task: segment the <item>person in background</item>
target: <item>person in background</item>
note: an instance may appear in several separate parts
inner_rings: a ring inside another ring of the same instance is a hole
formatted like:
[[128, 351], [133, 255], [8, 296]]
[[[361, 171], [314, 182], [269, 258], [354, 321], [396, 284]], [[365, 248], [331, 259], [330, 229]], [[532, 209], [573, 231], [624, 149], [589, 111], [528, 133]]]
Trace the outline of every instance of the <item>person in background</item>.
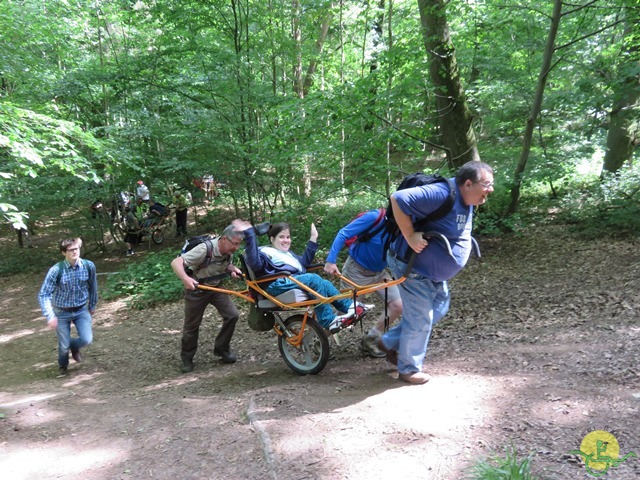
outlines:
[[213, 305], [222, 318], [222, 326], [215, 340], [213, 352], [224, 363], [235, 363], [238, 359], [229, 347], [239, 315], [238, 309], [228, 294], [196, 288], [200, 282], [214, 286], [219, 284], [220, 280], [214, 278], [228, 272], [233, 278], [242, 278], [242, 272], [232, 262], [232, 254], [240, 247], [244, 235], [231, 225], [225, 228], [220, 237], [211, 238], [211, 260], [206, 262], [208, 247], [207, 242], [203, 242], [177, 257], [170, 263], [175, 274], [182, 282], [185, 288], [185, 315], [182, 333], [181, 347], [182, 373], [188, 373], [194, 370], [194, 358], [198, 347], [199, 331], [207, 305]]
[[387, 353], [387, 360], [397, 365], [400, 380], [413, 384], [425, 384], [431, 377], [422, 370], [432, 329], [448, 312], [450, 303], [450, 294], [447, 282], [463, 269], [469, 259], [472, 248], [472, 224], [474, 207], [484, 204], [494, 185], [493, 169], [487, 164], [479, 161], [470, 161], [461, 166], [455, 177], [456, 199], [450, 212], [442, 218], [428, 223], [424, 231], [435, 231], [444, 235], [450, 242], [453, 256], [448, 254], [445, 246], [438, 240], [427, 241], [423, 236], [423, 232], [414, 230], [414, 219], [425, 218], [440, 207], [449, 195], [449, 187], [443, 183], [435, 183], [396, 191], [390, 198], [394, 216], [401, 234], [390, 247], [387, 258], [390, 269], [397, 279], [404, 275], [411, 252], [415, 251], [417, 255], [411, 271], [404, 282], [399, 285], [403, 308], [401, 321], [382, 336], [379, 347]]
[[149, 189], [144, 183], [141, 179], [137, 183], [136, 193], [138, 200], [140, 200], [144, 202], [148, 202], [150, 199], [150, 193]]
[[176, 226], [176, 235], [179, 236], [183, 235], [187, 235], [187, 225], [188, 205], [189, 203], [187, 198], [180, 192], [175, 192], [174, 197], [175, 210]]
[[[366, 241], [354, 241], [349, 248], [349, 255], [343, 266], [342, 276], [361, 286], [381, 283], [392, 278], [387, 269], [385, 246], [388, 233], [385, 228], [377, 228], [384, 219], [384, 212], [380, 210], [371, 210], [358, 217], [341, 229], [336, 236], [329, 252], [324, 268], [325, 272], [332, 275], [339, 275], [340, 271], [337, 266], [338, 255], [348, 239], [366, 232], [371, 231], [373, 235]], [[387, 308], [387, 316], [383, 310], [374, 325], [361, 340], [361, 347], [364, 352], [373, 357], [379, 358], [387, 356], [378, 346], [381, 336], [385, 331], [385, 324], [392, 325], [402, 312], [402, 302], [399, 291], [398, 286], [394, 285], [385, 289], [378, 290], [374, 293], [384, 302], [386, 296]], [[341, 285], [342, 289], [353, 287], [342, 280]]]
[[134, 255], [134, 246], [140, 243], [142, 235], [141, 231], [140, 222], [134, 213], [132, 207], [130, 206], [125, 208], [125, 218], [126, 232], [124, 240], [127, 246], [126, 256]]
[[[38, 298], [42, 312], [47, 321], [48, 327], [56, 330], [58, 341], [58, 358], [59, 374], [63, 376], [67, 375], [69, 360], [69, 351], [74, 360], [78, 363], [82, 361], [81, 349], [92, 343], [93, 338], [92, 329], [92, 316], [95, 311], [98, 300], [98, 289], [95, 263], [80, 257], [82, 242], [81, 238], [71, 238], [60, 241], [59, 249], [65, 259], [50, 268], [41, 287]], [[71, 324], [75, 325], [78, 334], [76, 338], [71, 338]]]

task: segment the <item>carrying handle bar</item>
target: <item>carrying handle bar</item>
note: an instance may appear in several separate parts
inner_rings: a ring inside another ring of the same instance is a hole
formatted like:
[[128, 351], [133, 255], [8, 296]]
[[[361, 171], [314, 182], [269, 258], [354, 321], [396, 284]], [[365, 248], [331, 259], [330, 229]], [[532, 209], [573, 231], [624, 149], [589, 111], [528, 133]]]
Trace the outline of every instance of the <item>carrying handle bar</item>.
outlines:
[[[453, 253], [451, 248], [450, 243], [446, 237], [442, 234], [436, 231], [429, 231], [422, 234], [423, 238], [427, 239], [436, 238], [442, 241], [447, 250], [447, 252], [453, 259]], [[411, 271], [417, 256], [417, 253], [412, 249], [410, 249], [411, 255], [407, 263], [407, 267], [405, 271], [403, 276], [408, 276]]]
[[[423, 238], [428, 239], [435, 238], [442, 241], [446, 249], [447, 253], [451, 258], [455, 258], [449, 240], [442, 234], [436, 231], [429, 231], [422, 234]], [[405, 278], [410, 273], [416, 258], [418, 254], [411, 248], [411, 255], [407, 264], [407, 268], [404, 273]], [[478, 258], [482, 257], [481, 256], [480, 249], [478, 243], [474, 237], [471, 237], [472, 246], [475, 253]]]

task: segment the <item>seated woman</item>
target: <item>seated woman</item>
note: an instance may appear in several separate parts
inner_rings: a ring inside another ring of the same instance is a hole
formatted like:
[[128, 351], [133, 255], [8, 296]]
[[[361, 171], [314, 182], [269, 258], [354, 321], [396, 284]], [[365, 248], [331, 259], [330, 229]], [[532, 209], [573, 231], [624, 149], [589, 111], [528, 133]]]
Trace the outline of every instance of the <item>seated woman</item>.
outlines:
[[[248, 266], [259, 276], [285, 273], [289, 273], [302, 283], [324, 297], [332, 297], [340, 294], [339, 290], [329, 281], [316, 274], [306, 272], [306, 267], [312, 264], [318, 246], [316, 242], [318, 235], [315, 225], [312, 224], [310, 239], [303, 255], [299, 256], [290, 250], [291, 239], [289, 226], [285, 223], [279, 223], [272, 225], [267, 234], [272, 246], [258, 246], [255, 230], [249, 222], [237, 220], [232, 223], [236, 230], [243, 231], [245, 235], [245, 260]], [[366, 311], [367, 306], [357, 303], [355, 310], [352, 300], [343, 298], [330, 302], [336, 309], [345, 314], [336, 316], [328, 304], [321, 304], [315, 305], [316, 317], [321, 326], [332, 331], [338, 331], [345, 320], [352, 319], [356, 313], [360, 315]], [[265, 290], [269, 294], [275, 296], [301, 287], [287, 277], [282, 277], [269, 284]]]

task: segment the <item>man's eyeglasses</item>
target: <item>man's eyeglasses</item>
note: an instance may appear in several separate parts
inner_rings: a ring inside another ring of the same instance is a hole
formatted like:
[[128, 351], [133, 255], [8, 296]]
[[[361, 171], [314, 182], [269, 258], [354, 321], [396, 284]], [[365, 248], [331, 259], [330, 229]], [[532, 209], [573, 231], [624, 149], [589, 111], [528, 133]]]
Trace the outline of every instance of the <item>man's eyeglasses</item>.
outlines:
[[75, 248], [68, 248], [67, 247], [66, 252], [70, 252], [79, 251], [79, 248], [77, 247], [73, 247]]
[[234, 241], [227, 239], [228, 242], [235, 247], [239, 247], [242, 243], [242, 240]]
[[483, 187], [483, 188], [488, 190], [489, 189], [494, 187], [494, 182], [475, 182], [477, 183]]

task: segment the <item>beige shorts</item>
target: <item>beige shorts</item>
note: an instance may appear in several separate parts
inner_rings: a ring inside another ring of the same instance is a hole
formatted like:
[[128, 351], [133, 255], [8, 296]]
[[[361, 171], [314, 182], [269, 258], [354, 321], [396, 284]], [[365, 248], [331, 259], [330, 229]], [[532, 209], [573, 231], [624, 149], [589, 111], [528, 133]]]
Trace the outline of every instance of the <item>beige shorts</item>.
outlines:
[[[375, 272], [364, 268], [349, 256], [345, 262], [342, 271], [342, 275], [357, 284], [363, 286], [382, 282], [386, 279], [390, 281], [391, 277], [386, 269], [380, 272]], [[394, 285], [387, 288], [387, 302], [391, 302], [400, 298], [398, 286]], [[385, 298], [385, 289], [381, 289], [374, 292], [383, 302]], [[341, 288], [349, 288], [352, 286], [341, 280]]]

